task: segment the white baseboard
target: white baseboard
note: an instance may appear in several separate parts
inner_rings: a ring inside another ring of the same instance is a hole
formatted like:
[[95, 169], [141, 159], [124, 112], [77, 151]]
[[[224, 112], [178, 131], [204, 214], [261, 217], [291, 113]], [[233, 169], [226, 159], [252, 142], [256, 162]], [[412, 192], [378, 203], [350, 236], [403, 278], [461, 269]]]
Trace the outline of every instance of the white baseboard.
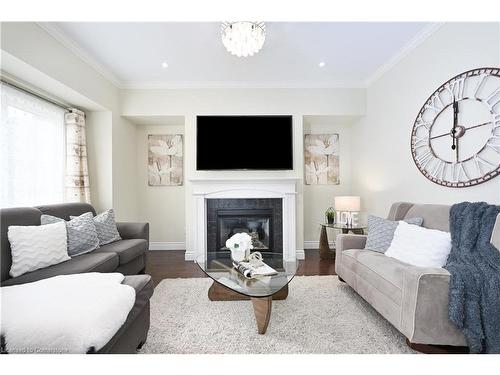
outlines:
[[195, 253], [191, 251], [186, 251], [185, 254], [185, 261], [194, 261], [196, 258]]
[[[319, 249], [319, 241], [304, 241], [304, 249]], [[329, 244], [330, 248], [334, 248], [335, 246], [335, 241], [329, 241]]]
[[149, 246], [149, 250], [155, 251], [156, 250], [185, 250], [186, 246], [185, 247], [185, 242], [150, 242]]
[[296, 251], [296, 255], [297, 259], [302, 260], [306, 259], [305, 258], [305, 253], [303, 249], [297, 249]]

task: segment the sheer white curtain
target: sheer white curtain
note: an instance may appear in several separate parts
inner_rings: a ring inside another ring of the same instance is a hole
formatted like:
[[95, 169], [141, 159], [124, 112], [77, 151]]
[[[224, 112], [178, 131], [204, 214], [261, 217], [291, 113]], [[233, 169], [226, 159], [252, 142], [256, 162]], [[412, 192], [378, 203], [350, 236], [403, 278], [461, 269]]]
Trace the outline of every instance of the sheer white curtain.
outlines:
[[46, 204], [60, 203], [64, 201], [65, 153], [65, 124], [64, 120], [65, 110], [46, 101], [40, 99], [4, 84], [1, 84], [0, 141], [0, 207], [31, 206]]

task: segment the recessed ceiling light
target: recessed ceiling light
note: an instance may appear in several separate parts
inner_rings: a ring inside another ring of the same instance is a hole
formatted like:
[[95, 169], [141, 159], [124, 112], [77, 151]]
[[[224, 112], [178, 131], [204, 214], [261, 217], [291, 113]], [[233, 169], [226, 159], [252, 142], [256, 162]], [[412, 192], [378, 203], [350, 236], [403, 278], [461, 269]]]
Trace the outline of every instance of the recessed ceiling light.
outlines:
[[162, 62], [161, 66], [164, 68], [168, 68], [168, 63], [166, 62]]
[[326, 63], [322, 61], [323, 62], [321, 62], [317, 65], [322, 68], [323, 67], [327, 64]]

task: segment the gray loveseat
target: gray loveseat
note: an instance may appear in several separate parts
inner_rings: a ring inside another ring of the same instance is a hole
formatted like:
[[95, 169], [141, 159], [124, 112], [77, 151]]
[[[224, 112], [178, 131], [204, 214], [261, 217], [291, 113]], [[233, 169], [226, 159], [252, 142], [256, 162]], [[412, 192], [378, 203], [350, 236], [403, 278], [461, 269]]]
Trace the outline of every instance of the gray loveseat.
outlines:
[[6, 286], [27, 283], [59, 275], [93, 272], [119, 272], [126, 275], [123, 283], [132, 286], [136, 292], [136, 301], [124, 324], [110, 341], [101, 349], [98, 353], [133, 353], [146, 341], [150, 320], [150, 309], [149, 300], [153, 293], [154, 285], [149, 275], [144, 275], [147, 252], [149, 244], [149, 223], [116, 223], [122, 240], [101, 247], [92, 252], [75, 257], [65, 262], [30, 272], [14, 278], [9, 277], [9, 271], [12, 263], [10, 246], [7, 235], [8, 227], [12, 225], [40, 225], [40, 218], [42, 214], [48, 214], [68, 220], [70, 215], [77, 216], [89, 211], [96, 215], [95, 210], [91, 205], [82, 203], [68, 203], [35, 207], [10, 208], [0, 209], [0, 231], [1, 251], [0, 256], [1, 278], [0, 282], [1, 286]]
[[[405, 336], [412, 347], [418, 347], [418, 344], [431, 345], [466, 346], [465, 337], [448, 318], [448, 298], [450, 274], [444, 268], [429, 268], [415, 267], [373, 251], [365, 250], [366, 236], [346, 234], [337, 236], [335, 268], [340, 278], [347, 283]], [[449, 214], [450, 206], [417, 204], [397, 202], [393, 204], [387, 219], [398, 220], [413, 217], [423, 217], [423, 227], [449, 232]], [[491, 243], [500, 244], [500, 230], [495, 230]], [[496, 229], [500, 227], [499, 220], [497, 217]]]

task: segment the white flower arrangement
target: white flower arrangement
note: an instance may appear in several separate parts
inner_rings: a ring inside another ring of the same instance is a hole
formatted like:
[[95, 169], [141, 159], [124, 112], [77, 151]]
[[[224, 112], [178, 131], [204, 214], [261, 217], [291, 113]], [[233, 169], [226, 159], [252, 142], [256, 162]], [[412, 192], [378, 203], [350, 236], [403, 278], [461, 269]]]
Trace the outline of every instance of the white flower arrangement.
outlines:
[[225, 244], [227, 248], [231, 249], [231, 256], [234, 261], [239, 262], [244, 260], [250, 254], [250, 250], [253, 250], [252, 240], [249, 234], [245, 233], [236, 233], [227, 240]]

